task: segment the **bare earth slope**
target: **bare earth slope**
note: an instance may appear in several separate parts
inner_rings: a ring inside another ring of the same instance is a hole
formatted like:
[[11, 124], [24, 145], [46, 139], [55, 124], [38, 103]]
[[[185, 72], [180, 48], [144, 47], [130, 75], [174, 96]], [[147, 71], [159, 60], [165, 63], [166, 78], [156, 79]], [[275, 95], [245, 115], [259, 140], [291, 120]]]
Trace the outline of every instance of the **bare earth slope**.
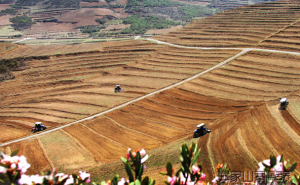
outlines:
[[291, 0], [286, 0], [246, 6], [223, 12], [210, 17], [193, 21], [192, 23], [187, 25], [182, 29], [159, 36], [155, 37], [159, 40], [181, 45], [191, 46], [210, 47], [259, 47], [271, 49], [275, 49], [293, 51], [299, 51], [299, 47], [296, 46], [299, 44], [298, 34], [299, 35], [298, 29], [300, 14], [300, 7], [299, 2]]
[[[30, 127], [34, 121], [42, 121], [48, 126], [49, 130], [104, 111], [176, 83], [207, 70], [234, 56], [232, 60], [189, 81], [100, 116], [42, 135], [36, 134], [34, 139], [10, 144], [11, 149], [21, 148], [21, 154], [25, 154], [33, 164], [32, 173], [55, 167], [69, 170], [80, 169], [84, 170], [97, 166], [102, 166], [123, 156], [128, 148], [138, 149], [143, 147], [147, 150], [157, 148], [162, 150], [154, 150], [158, 155], [178, 141], [191, 138], [196, 125], [203, 122], [213, 131], [209, 134], [202, 137], [197, 141], [202, 150], [201, 160], [210, 179], [215, 164], [226, 162], [233, 171], [252, 171], [257, 169], [257, 163], [271, 155], [283, 154], [292, 161], [300, 161], [300, 134], [299, 130], [300, 116], [299, 112], [300, 106], [300, 72], [300, 53], [280, 53], [268, 50], [243, 50], [243, 55], [238, 55], [244, 47], [255, 48], [267, 48], [286, 51], [300, 51], [295, 38], [279, 43], [281, 30], [287, 30], [293, 24], [293, 31], [284, 33], [293, 38], [298, 30], [296, 25], [299, 18], [298, 4], [293, 1], [279, 1], [271, 3], [243, 7], [192, 23], [181, 30], [159, 37], [162, 41], [189, 46], [221, 47], [218, 49], [177, 47], [139, 40], [103, 43], [96, 45], [77, 46], [76, 51], [68, 50], [55, 55], [56, 47], [44, 49], [45, 59], [28, 60], [30, 68], [23, 71], [14, 72], [16, 79], [1, 83], [0, 89], [1, 93], [0, 128], [4, 134], [0, 138], [1, 144], [30, 134]], [[33, 55], [32, 47], [16, 46], [2, 55], [3, 58], [8, 58]], [[286, 96], [291, 103], [286, 110], [282, 111], [278, 109], [279, 99]], [[113, 86], [119, 83], [126, 90], [122, 93], [113, 93]], [[28, 155], [28, 148], [35, 151], [36, 155]], [[223, 22], [227, 15], [232, 15], [232, 19]], [[222, 30], [222, 34], [217, 34], [212, 30]], [[262, 11], [267, 13], [262, 17]], [[273, 39], [274, 42], [266, 42]]]

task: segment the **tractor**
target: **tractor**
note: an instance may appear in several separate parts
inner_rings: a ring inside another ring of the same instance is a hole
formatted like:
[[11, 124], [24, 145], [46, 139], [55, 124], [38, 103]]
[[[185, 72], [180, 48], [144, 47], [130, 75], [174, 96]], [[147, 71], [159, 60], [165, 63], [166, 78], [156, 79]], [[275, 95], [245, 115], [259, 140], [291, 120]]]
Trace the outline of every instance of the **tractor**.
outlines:
[[36, 133], [34, 132], [41, 131], [42, 131], [46, 129], [46, 126], [45, 125], [41, 125], [42, 122], [36, 122], [34, 128], [33, 126], [31, 132]]
[[282, 110], [286, 110], [287, 107], [289, 103], [287, 100], [287, 98], [281, 98], [280, 101], [280, 105], [279, 109]]
[[116, 93], [125, 91], [121, 88], [121, 86], [120, 85], [116, 85], [114, 89], [115, 94]]
[[204, 123], [200, 123], [202, 124], [197, 125], [197, 128], [194, 132], [194, 138], [197, 138], [202, 136], [206, 134], [211, 132], [211, 130], [205, 127], [204, 128], [205, 124]]

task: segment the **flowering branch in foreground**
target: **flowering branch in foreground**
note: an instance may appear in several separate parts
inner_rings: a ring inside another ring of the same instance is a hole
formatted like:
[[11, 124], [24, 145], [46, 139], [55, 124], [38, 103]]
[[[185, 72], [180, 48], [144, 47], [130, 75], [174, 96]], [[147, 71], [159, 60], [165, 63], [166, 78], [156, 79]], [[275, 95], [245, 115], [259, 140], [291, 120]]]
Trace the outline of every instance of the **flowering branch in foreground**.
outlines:
[[[25, 156], [17, 156], [18, 149], [8, 155], [0, 151], [0, 185], [70, 185], [82, 185], [90, 182], [90, 174], [85, 172], [79, 171], [79, 173], [70, 175], [62, 173], [58, 173], [55, 169], [45, 175], [33, 175], [29, 176], [25, 174], [30, 167], [30, 165], [27, 161]], [[171, 163], [168, 162], [165, 169], [160, 170], [160, 174], [167, 176], [166, 185], [210, 185], [204, 182], [206, 176], [203, 172], [203, 168], [201, 164], [196, 164], [201, 151], [197, 149], [197, 144], [193, 143], [189, 148], [185, 143], [180, 147], [180, 156], [181, 166], [179, 170], [175, 171]], [[258, 164], [259, 168], [257, 171], [258, 174], [253, 182], [244, 182], [241, 180], [234, 184], [245, 184], [261, 185], [281, 185], [285, 184], [300, 185], [300, 175], [296, 174], [290, 178], [285, 178], [289, 176], [282, 176], [282, 175], [291, 173], [297, 168], [297, 163], [291, 164], [289, 160], [285, 161], [282, 156], [270, 156], [270, 159], [262, 161]], [[99, 185], [154, 185], [155, 181], [147, 176], [143, 178], [143, 173], [146, 168], [145, 164], [144, 164], [149, 157], [144, 149], [134, 151], [129, 148], [126, 157], [121, 157], [127, 173], [128, 179], [122, 178], [117, 175], [112, 179], [108, 181], [102, 181]], [[230, 184], [232, 173], [226, 164], [218, 164], [216, 168], [216, 173], [212, 183], [213, 185]], [[98, 185], [97, 183], [93, 182], [93, 185]]]
[[202, 165], [195, 165], [195, 164], [200, 153], [200, 148], [198, 151], [197, 148], [197, 144], [193, 143], [192, 144], [189, 148], [186, 144], [182, 145], [180, 149], [180, 154], [181, 168], [175, 173], [174, 174], [174, 169], [171, 163], [169, 161], [166, 166], [166, 169], [160, 170], [160, 174], [168, 176], [166, 182], [165, 180], [165, 184], [170, 185], [193, 185], [197, 183], [199, 185], [205, 184], [204, 180], [206, 176], [203, 172]]

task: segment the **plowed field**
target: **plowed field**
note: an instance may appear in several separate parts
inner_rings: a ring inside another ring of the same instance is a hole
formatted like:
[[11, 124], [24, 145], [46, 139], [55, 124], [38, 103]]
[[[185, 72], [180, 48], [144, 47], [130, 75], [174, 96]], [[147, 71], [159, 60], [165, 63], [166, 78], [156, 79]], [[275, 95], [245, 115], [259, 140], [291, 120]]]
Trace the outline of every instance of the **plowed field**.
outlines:
[[[278, 52], [250, 49], [238, 56], [243, 47], [257, 47], [288, 51], [297, 51], [290, 42], [296, 43], [298, 39], [292, 39], [279, 46], [280, 35], [294, 33], [300, 14], [296, 1], [280, 1], [242, 7], [191, 23], [181, 30], [157, 37], [162, 40], [181, 45], [196, 46], [222, 46], [222, 48], [183, 48], [162, 45], [139, 40], [102, 43], [97, 45], [89, 45], [84, 49], [80, 46], [72, 53], [71, 46], [58, 55], [54, 54], [58, 48], [50, 47], [44, 51], [44, 58], [27, 58], [29, 69], [15, 72], [16, 79], [1, 83], [0, 89], [1, 93], [0, 129], [4, 131], [0, 139], [1, 143], [30, 135], [30, 128], [33, 122], [41, 121], [47, 125], [49, 130], [105, 111], [110, 110], [92, 119], [82, 121], [44, 135], [32, 134], [35, 138], [10, 144], [2, 147], [21, 148], [21, 154], [25, 154], [33, 165], [31, 173], [53, 167], [69, 170], [88, 170], [94, 167], [101, 167], [109, 169], [120, 169], [120, 163], [114, 162], [126, 154], [127, 148], [137, 149], [144, 148], [154, 156], [147, 173], [152, 174], [170, 159], [177, 164], [178, 160], [174, 154], [178, 149], [178, 143], [196, 141], [202, 150], [200, 159], [203, 163], [205, 173], [211, 180], [214, 168], [219, 163], [228, 163], [232, 171], [255, 171], [258, 167], [257, 163], [273, 155], [284, 154], [285, 159], [299, 162], [300, 142], [300, 102], [300, 63], [300, 53]], [[35, 56], [32, 47], [11, 45], [7, 50], [0, 46], [3, 58], [11, 58], [23, 56]], [[201, 123], [205, 123], [213, 131], [199, 139], [192, 139], [194, 128]], [[279, 99], [287, 96], [289, 103], [287, 110], [279, 110]], [[148, 94], [152, 95], [116, 109], [112, 108]], [[118, 83], [126, 90], [121, 93], [113, 93], [113, 87]], [[194, 78], [174, 86], [170, 86], [197, 74]], [[276, 39], [276, 44], [265, 44], [272, 39]], [[156, 176], [159, 183], [165, 179]], [[35, 155], [29, 154], [29, 149], [34, 151]], [[149, 94], [161, 89], [158, 94]], [[37, 51], [40, 55], [44, 47]], [[97, 168], [93, 168], [93, 172], [97, 173]], [[235, 56], [231, 61], [224, 62]], [[291, 29], [286, 32], [279, 31]]]
[[181, 45], [191, 46], [210, 47], [258, 47], [278, 50], [293, 51], [299, 51], [299, 32], [295, 30], [299, 30], [300, 6], [298, 1], [284, 0], [286, 1], [267, 2], [269, 3], [251, 5], [238, 8], [201, 19], [196, 20], [186, 26], [182, 29], [178, 30], [155, 37], [159, 40]]

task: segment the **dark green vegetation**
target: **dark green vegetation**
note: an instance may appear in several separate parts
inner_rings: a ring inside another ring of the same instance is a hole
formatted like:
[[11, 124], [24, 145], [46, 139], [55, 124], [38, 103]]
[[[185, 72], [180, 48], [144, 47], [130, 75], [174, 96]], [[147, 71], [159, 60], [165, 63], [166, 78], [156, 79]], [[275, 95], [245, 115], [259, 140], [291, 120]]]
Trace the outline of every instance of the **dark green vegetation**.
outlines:
[[13, 3], [13, 0], [0, 0], [0, 4], [9, 4]]
[[22, 30], [30, 28], [33, 23], [34, 25], [34, 23], [31, 18], [25, 15], [21, 16], [17, 16], [10, 19], [11, 22], [13, 23], [12, 26], [15, 30]]
[[14, 71], [20, 71], [29, 68], [27, 60], [28, 61], [29, 61], [33, 59], [37, 59], [41, 60], [49, 58], [48, 56], [33, 56], [31, 57], [22, 57], [11, 59], [1, 59], [0, 62], [0, 82], [4, 81], [5, 80], [13, 79], [15, 78], [13, 74], [11, 73]]
[[15, 15], [17, 12], [17, 10], [10, 8], [3, 10], [0, 11], [0, 16], [5, 15], [9, 15], [7, 14], [11, 15]]
[[185, 4], [170, 0], [129, 0], [125, 10], [126, 10], [126, 13], [137, 15], [138, 15], [142, 17], [152, 16], [157, 15], [155, 16], [161, 19], [170, 19], [181, 22], [181, 24], [185, 24], [189, 22], [195, 17], [201, 17], [213, 15], [213, 11], [211, 8], [198, 5]]
[[81, 1], [88, 2], [100, 2], [97, 0], [83, 0]]
[[17, 8], [22, 8], [24, 6], [34, 6], [38, 4], [38, 3], [42, 3], [42, 5], [47, 6], [44, 8], [48, 9], [55, 8], [79, 8], [80, 2], [80, 0], [52, 0], [48, 1], [42, 0], [17, 0], [14, 7]]
[[123, 23], [126, 24], [130, 24], [132, 25], [128, 28], [125, 29], [120, 33], [125, 34], [144, 34], [150, 29], [159, 29], [168, 28], [171, 26], [181, 25], [179, 24], [181, 23], [170, 20], [164, 20], [157, 17], [152, 16], [148, 17], [141, 17], [134, 15], [124, 19]]
[[54, 8], [79, 8], [80, 6], [79, 7], [80, 3], [80, 0], [52, 0], [50, 1], [44, 1], [44, 3], [42, 3], [48, 7], [46, 7], [47, 9]]
[[[55, 22], [59, 23], [59, 16], [66, 12], [82, 8], [103, 8], [112, 10], [116, 13], [120, 13], [121, 10], [115, 8], [120, 8], [130, 16], [126, 18], [117, 18], [112, 15], [104, 15], [95, 20], [99, 25], [82, 25], [76, 28], [83, 33], [88, 33], [92, 37], [115, 36], [144, 34], [151, 29], [159, 29], [170, 28], [171, 26], [184, 25], [190, 22], [194, 19], [210, 16], [219, 12], [233, 8], [250, 4], [248, 0], [206, 0], [203, 5], [204, 0], [183, 0], [180, 2], [173, 0], [128, 0], [127, 5], [121, 4], [119, 0], [104, 0], [108, 4], [103, 3], [97, 4], [98, 0], [14, 0], [0, 0], [0, 4], [7, 3], [13, 3], [10, 8], [0, 11], [0, 16], [5, 15], [18, 15], [22, 14], [23, 16], [18, 17], [20, 21], [15, 18], [11, 19], [14, 29], [19, 30], [29, 29], [34, 22]], [[108, 29], [107, 28], [109, 25], [130, 24], [130, 27], [118, 26]], [[252, 3], [258, 3], [275, 0], [253, 0]], [[80, 6], [80, 2], [89, 2], [84, 4], [84, 6]], [[34, 10], [29, 6], [35, 6]], [[30, 17], [35, 21], [31, 21]]]
[[23, 6], [34, 6], [38, 3], [44, 1], [42, 0], [18, 0], [15, 2], [15, 6], [21, 8]]

